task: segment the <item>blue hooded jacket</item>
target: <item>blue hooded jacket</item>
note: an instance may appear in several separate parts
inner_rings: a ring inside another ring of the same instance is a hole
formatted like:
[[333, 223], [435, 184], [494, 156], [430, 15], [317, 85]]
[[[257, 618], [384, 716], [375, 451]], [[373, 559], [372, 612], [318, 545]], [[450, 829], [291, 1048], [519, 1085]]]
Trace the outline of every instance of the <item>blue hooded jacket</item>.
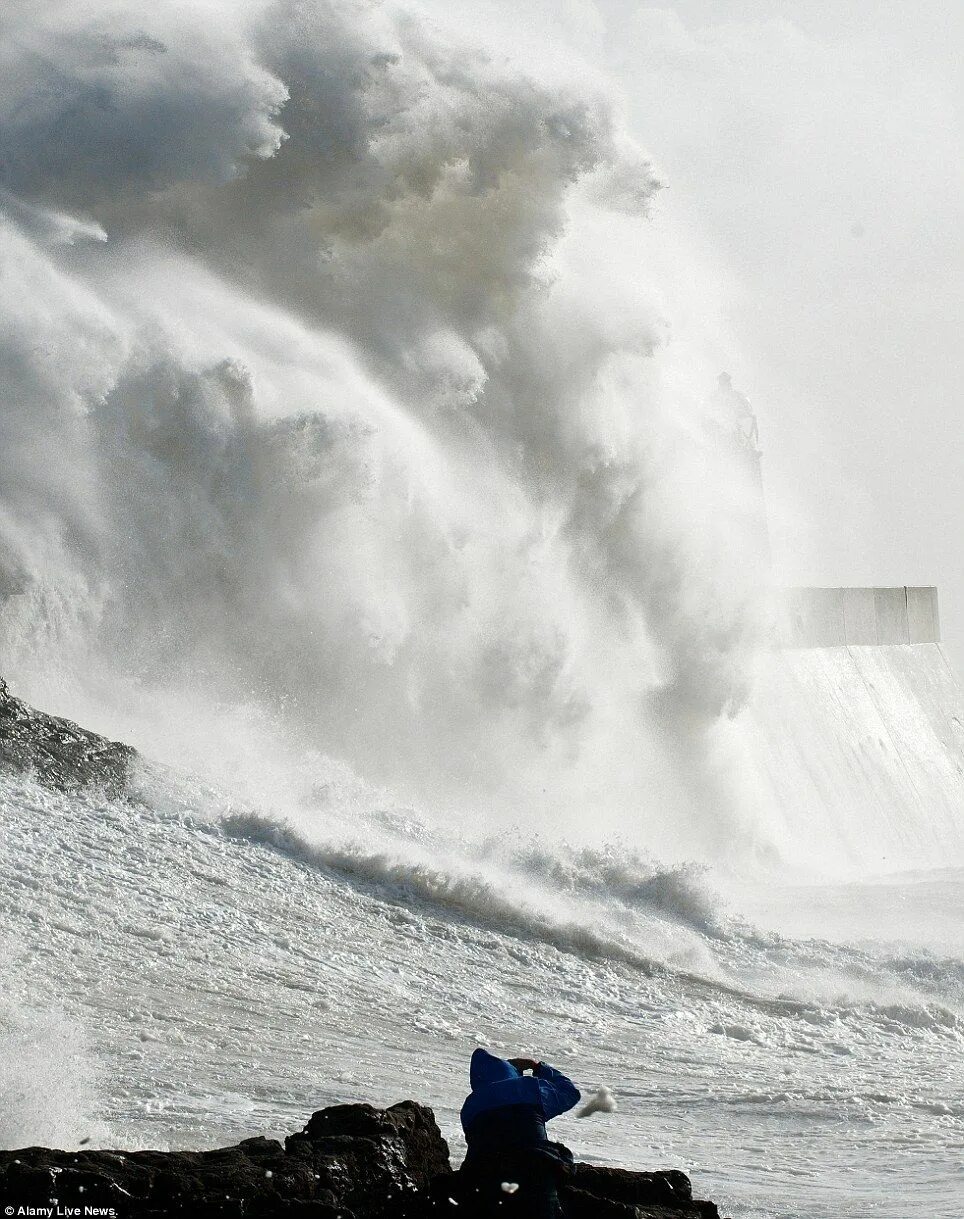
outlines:
[[462, 1126], [467, 1135], [476, 1118], [493, 1110], [517, 1106], [526, 1106], [535, 1110], [542, 1123], [546, 1122], [572, 1108], [580, 1100], [580, 1092], [565, 1075], [541, 1061], [532, 1076], [524, 1075], [507, 1060], [500, 1058], [481, 1048], [477, 1048], [473, 1053], [470, 1065], [470, 1081], [472, 1090], [462, 1107], [460, 1115]]

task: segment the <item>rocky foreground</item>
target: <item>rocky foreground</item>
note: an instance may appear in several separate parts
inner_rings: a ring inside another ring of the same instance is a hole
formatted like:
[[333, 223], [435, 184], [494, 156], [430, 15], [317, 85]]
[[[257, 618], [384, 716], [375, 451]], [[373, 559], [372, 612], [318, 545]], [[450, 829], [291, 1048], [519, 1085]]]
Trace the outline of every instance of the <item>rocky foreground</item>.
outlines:
[[[430, 1109], [409, 1100], [382, 1110], [363, 1104], [340, 1105], [316, 1112], [302, 1132], [288, 1136], [283, 1143], [258, 1136], [229, 1147], [199, 1152], [83, 1150], [75, 1152], [37, 1148], [0, 1152], [0, 1201], [7, 1215], [114, 1216], [118, 1219], [151, 1219], [177, 1215], [239, 1217], [297, 1216], [306, 1219], [406, 1219], [472, 1213], [471, 1199], [465, 1196], [450, 1165], [449, 1150]], [[714, 1219], [720, 1214], [713, 1202], [693, 1200], [689, 1178], [680, 1171], [635, 1172], [576, 1163], [561, 1189], [566, 1215], [572, 1219]], [[510, 1215], [511, 1193], [506, 1194], [506, 1215]]]

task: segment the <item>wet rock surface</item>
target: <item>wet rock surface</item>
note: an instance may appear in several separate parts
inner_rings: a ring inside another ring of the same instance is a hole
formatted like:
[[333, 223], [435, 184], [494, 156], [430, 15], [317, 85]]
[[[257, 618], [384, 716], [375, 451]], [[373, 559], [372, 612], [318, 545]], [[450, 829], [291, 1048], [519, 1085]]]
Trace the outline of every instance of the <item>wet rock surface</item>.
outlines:
[[10, 694], [6, 683], [0, 677], [0, 769], [32, 775], [44, 785], [62, 791], [99, 787], [112, 795], [123, 793], [131, 764], [137, 755], [131, 747], [105, 738], [82, 728], [68, 720], [52, 716], [37, 710]]
[[562, 1190], [567, 1219], [589, 1219], [592, 1215], [604, 1219], [669, 1219], [673, 1216], [699, 1216], [705, 1219], [718, 1219], [719, 1211], [713, 1202], [693, 1199], [691, 1182], [685, 1174], [677, 1169], [654, 1172], [639, 1172], [577, 1163]]
[[[316, 1112], [303, 1130], [281, 1142], [261, 1137], [248, 1139], [234, 1146], [199, 1152], [89, 1150], [67, 1151], [35, 1147], [0, 1153], [0, 1202], [8, 1213], [77, 1215], [106, 1214], [121, 1219], [178, 1215], [257, 1216], [301, 1216], [313, 1219], [415, 1219], [443, 1214], [469, 1213], [464, 1204], [456, 1205], [459, 1176], [450, 1170], [449, 1151], [430, 1109], [409, 1100], [383, 1110], [364, 1104], [339, 1105]], [[713, 1203], [693, 1201], [689, 1179], [680, 1171], [641, 1173], [576, 1164], [561, 1188], [566, 1214], [574, 1219], [712, 1219], [719, 1214]]]

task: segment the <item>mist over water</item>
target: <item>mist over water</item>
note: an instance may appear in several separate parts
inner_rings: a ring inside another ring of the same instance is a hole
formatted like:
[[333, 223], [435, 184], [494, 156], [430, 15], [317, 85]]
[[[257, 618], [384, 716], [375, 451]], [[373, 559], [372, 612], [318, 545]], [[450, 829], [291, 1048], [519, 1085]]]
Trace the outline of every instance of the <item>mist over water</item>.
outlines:
[[656, 174], [622, 129], [600, 80], [566, 81], [552, 64], [514, 64], [503, 46], [466, 45], [432, 6], [262, 5], [16, 7], [7, 25], [1, 93], [3, 266], [0, 566], [10, 597], [0, 619], [5, 670], [25, 693], [132, 738], [150, 754], [230, 772], [244, 755], [314, 750], [449, 816], [536, 817], [570, 830], [589, 820], [680, 856], [708, 853], [753, 834], [725, 723], [746, 700], [761, 594], [745, 536], [755, 497], [706, 402], [708, 384], [664, 358], [668, 330], [645, 254]]

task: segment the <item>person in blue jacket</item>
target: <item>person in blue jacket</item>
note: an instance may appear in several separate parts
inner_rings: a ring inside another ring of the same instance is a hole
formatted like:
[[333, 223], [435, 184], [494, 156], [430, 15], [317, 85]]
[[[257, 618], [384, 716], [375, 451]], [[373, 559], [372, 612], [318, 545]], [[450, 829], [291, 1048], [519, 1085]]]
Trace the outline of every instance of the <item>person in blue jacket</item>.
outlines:
[[546, 1123], [578, 1104], [580, 1092], [565, 1075], [543, 1062], [525, 1058], [502, 1059], [480, 1047], [473, 1052], [470, 1067], [471, 1090], [459, 1113], [467, 1144], [467, 1154], [460, 1170], [478, 1214], [523, 1215], [536, 1219], [556, 1219], [562, 1215], [556, 1185], [560, 1172], [567, 1161], [563, 1152], [547, 1138]]

